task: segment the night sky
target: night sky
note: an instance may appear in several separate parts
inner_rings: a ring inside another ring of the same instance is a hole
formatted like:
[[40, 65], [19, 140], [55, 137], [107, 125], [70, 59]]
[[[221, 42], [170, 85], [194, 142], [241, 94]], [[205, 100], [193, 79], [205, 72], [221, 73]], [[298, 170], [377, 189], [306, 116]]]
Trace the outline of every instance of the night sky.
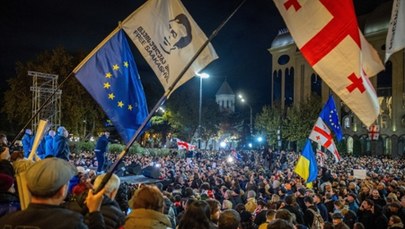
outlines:
[[[0, 89], [2, 93], [6, 88], [5, 80], [15, 75], [15, 65], [17, 61], [25, 62], [34, 58], [41, 52], [62, 46], [71, 52], [83, 51], [88, 53], [112, 31], [116, 25], [146, 1], [132, 0], [109, 1], [103, 0], [36, 1], [18, 0], [7, 0], [2, 2], [2, 9], [0, 15], [0, 30], [2, 34], [0, 38]], [[242, 92], [253, 107], [254, 113], [259, 112], [262, 106], [270, 103], [270, 88], [271, 56], [267, 50], [280, 29], [286, 28], [272, 0], [247, 0], [242, 7], [219, 33], [212, 43], [219, 57], [206, 68], [206, 72], [212, 76], [203, 82], [204, 96], [214, 97], [222, 82], [226, 79], [235, 92]], [[240, 0], [182, 0], [183, 3], [194, 19], [208, 37], [215, 29], [237, 6]], [[386, 0], [358, 0], [354, 2], [358, 14], [367, 13]], [[142, 81], [153, 73], [136, 49], [134, 55]], [[198, 87], [199, 79], [193, 79], [181, 87]], [[156, 90], [164, 91], [157, 83]]]

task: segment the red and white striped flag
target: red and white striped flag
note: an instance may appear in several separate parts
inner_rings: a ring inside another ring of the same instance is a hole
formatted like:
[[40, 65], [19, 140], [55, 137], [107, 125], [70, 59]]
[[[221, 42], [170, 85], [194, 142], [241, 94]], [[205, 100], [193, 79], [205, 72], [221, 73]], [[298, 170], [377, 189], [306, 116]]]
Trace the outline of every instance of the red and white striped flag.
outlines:
[[339, 162], [341, 159], [336, 147], [336, 146], [333, 140], [333, 137], [330, 130], [320, 117], [318, 117], [318, 119], [313, 128], [308, 138], [316, 142], [321, 145], [333, 154], [334, 157], [336, 162]]
[[177, 143], [178, 149], [194, 150], [196, 149], [196, 146], [191, 144], [192, 143], [188, 143], [184, 141], [180, 141], [178, 138]]
[[373, 76], [385, 68], [384, 67], [377, 53], [367, 41], [359, 30], [352, 0], [274, 0], [275, 3], [299, 49], [308, 62], [324, 81], [342, 100], [357, 116], [365, 125], [370, 126], [377, 118], [379, 114], [379, 105], [376, 93], [367, 76]]

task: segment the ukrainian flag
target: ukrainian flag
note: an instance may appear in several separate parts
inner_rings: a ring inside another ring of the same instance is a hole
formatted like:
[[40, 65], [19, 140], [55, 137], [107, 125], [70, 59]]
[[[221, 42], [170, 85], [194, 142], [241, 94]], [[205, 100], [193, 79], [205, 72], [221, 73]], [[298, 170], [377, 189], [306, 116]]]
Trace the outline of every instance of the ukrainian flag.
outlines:
[[312, 182], [312, 181], [316, 180], [318, 172], [317, 163], [314, 152], [313, 151], [310, 140], [308, 138], [305, 145], [305, 146], [299, 159], [295, 167], [294, 172], [304, 179], [306, 183]]

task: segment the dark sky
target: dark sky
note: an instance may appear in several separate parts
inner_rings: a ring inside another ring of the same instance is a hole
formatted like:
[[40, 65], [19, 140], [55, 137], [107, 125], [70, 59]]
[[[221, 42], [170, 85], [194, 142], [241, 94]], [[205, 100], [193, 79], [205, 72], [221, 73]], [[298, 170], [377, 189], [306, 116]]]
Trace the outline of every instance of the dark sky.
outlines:
[[[0, 15], [0, 30], [2, 34], [0, 38], [0, 88], [2, 92], [6, 89], [5, 80], [15, 75], [14, 67], [17, 61], [25, 62], [36, 57], [41, 52], [62, 46], [72, 52], [82, 51], [89, 52], [111, 32], [117, 25], [119, 21], [123, 20], [132, 12], [145, 2], [144, 0], [121, 0], [117, 1], [107, 0], [77, 0], [59, 1], [43, 0], [39, 1], [17, 0], [7, 0], [2, 2], [2, 9]], [[214, 97], [217, 90], [226, 78], [235, 92], [243, 92], [257, 113], [263, 105], [270, 103], [270, 86], [271, 56], [267, 50], [280, 29], [285, 27], [282, 19], [271, 0], [248, 0], [214, 39], [212, 43], [218, 54], [219, 58], [208, 66], [206, 72], [212, 76], [204, 82], [204, 95]], [[183, 3], [197, 23], [208, 37], [214, 30], [235, 8], [240, 0], [182, 0]], [[359, 0], [354, 1], [358, 14], [369, 12], [384, 0]], [[142, 80], [143, 75], [150, 75], [152, 71], [140, 55], [135, 50], [134, 54]], [[194, 87], [199, 84], [199, 79], [192, 79], [182, 87]]]

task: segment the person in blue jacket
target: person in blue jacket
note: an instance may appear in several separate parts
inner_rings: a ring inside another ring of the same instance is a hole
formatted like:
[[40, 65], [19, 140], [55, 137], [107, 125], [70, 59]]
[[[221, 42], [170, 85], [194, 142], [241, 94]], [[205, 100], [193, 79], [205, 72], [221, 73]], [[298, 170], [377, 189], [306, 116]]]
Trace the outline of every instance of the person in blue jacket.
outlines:
[[105, 154], [107, 151], [109, 141], [108, 138], [110, 134], [108, 133], [110, 132], [103, 132], [103, 133], [99, 138], [96, 144], [95, 149], [95, 156], [96, 154], [98, 168], [97, 169], [97, 173], [103, 173], [105, 168], [106, 156]]
[[26, 129], [25, 132], [24, 137], [23, 135], [22, 141], [24, 156], [25, 158], [29, 158], [28, 157], [31, 151], [33, 142], [34, 139], [33, 134], [31, 129]]
[[68, 161], [69, 159], [70, 154], [70, 150], [68, 142], [69, 141], [68, 138], [69, 134], [65, 127], [61, 126], [57, 129], [57, 133], [54, 138], [53, 142], [54, 156]]
[[46, 135], [45, 140], [45, 157], [54, 156], [55, 156], [55, 154], [53, 148], [53, 140], [55, 135], [55, 131], [53, 130], [49, 130], [48, 135]]
[[45, 146], [46, 142], [45, 137], [43, 137], [40, 142], [37, 149], [37, 154], [40, 159], [44, 159], [46, 155], [45, 154]]

